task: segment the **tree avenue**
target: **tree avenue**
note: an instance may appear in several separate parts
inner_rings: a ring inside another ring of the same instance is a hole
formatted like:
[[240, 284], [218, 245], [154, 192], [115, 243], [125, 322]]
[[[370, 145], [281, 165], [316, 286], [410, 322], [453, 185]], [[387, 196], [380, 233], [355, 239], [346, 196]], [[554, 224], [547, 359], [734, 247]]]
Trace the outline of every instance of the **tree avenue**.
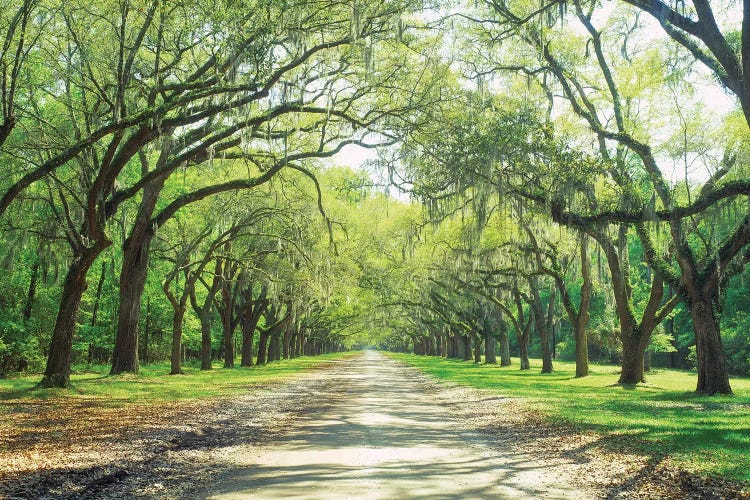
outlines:
[[591, 362], [619, 364], [619, 384], [644, 383], [652, 364], [698, 370], [698, 394], [731, 394], [729, 374], [750, 375], [750, 302], [747, 292], [750, 256], [750, 12], [732, 2], [598, 1], [568, 0], [540, 4], [523, 0], [469, 2], [248, 0], [222, 1], [105, 0], [101, 2], [13, 0], [0, 12], [2, 113], [0, 140], [0, 376], [23, 370], [43, 372], [40, 387], [69, 387], [73, 366], [105, 362], [111, 374], [138, 373], [141, 362], [169, 361], [171, 374], [181, 375], [187, 362], [209, 371], [217, 360], [227, 369], [352, 348], [374, 347], [530, 369], [530, 359], [541, 358], [542, 373], [553, 373], [557, 359], [575, 361], [575, 377], [587, 377]]

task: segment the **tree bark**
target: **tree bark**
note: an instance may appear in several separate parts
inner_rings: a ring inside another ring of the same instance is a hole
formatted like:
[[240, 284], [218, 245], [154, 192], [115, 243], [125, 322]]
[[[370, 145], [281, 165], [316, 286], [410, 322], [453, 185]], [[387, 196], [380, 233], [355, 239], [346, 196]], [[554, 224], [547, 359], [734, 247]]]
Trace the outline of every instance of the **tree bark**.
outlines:
[[253, 366], [253, 359], [254, 337], [256, 324], [252, 324], [247, 318], [241, 324], [242, 345], [241, 350], [241, 359], [240, 366]]
[[491, 335], [489, 331], [485, 331], [484, 336], [485, 350], [485, 364], [497, 364], [496, 351], [496, 342], [495, 338]]
[[209, 309], [207, 313], [203, 313], [200, 317], [201, 329], [201, 365], [200, 369], [204, 371], [212, 369], [212, 346], [211, 323], [211, 310]]
[[86, 278], [87, 273], [94, 261], [102, 251], [112, 243], [108, 240], [102, 238], [92, 247], [84, 248], [74, 259], [70, 265], [62, 289], [60, 303], [52, 335], [51, 344], [44, 376], [38, 386], [47, 388], [52, 387], [66, 388], [70, 386], [70, 373], [71, 369], [73, 336], [76, 328], [81, 299], [88, 285]]
[[589, 370], [587, 330], [588, 317], [579, 316], [574, 326], [575, 353], [576, 359], [576, 372], [575, 377], [579, 378], [589, 376]]
[[[528, 355], [529, 334], [528, 327], [523, 333], [518, 335], [519, 348], [520, 366], [520, 370], [530, 370], [530, 365]], [[528, 323], [530, 324], [530, 320]]]
[[258, 350], [256, 363], [260, 365], [265, 364], [267, 359], [266, 357], [268, 349], [268, 344], [269, 336], [267, 332], [261, 330], [259, 338]]
[[224, 368], [233, 368], [235, 355], [234, 350], [234, 346], [233, 331], [231, 317], [231, 309], [227, 311], [227, 313], [222, 315], [223, 325], [224, 356]]
[[631, 325], [629, 333], [625, 333], [626, 329], [621, 326], [621, 340], [623, 349], [621, 374], [618, 383], [626, 385], [635, 384], [645, 382], [644, 371], [644, 356], [645, 346], [641, 347], [643, 336], [636, 325]]
[[290, 323], [284, 330], [282, 340], [282, 355], [283, 359], [289, 359], [290, 346], [290, 342], [292, 334], [294, 327], [294, 323]]
[[271, 336], [268, 349], [268, 356], [267, 358], [269, 362], [275, 361], [279, 361], [280, 359], [281, 332], [276, 332]]
[[705, 395], [726, 394], [732, 394], [728, 376], [728, 371], [720, 334], [719, 323], [710, 294], [703, 294], [703, 297], [692, 297], [690, 311], [695, 334], [696, 352], [698, 356], [698, 376], [697, 393]]
[[260, 320], [269, 305], [269, 301], [267, 298], [267, 286], [263, 285], [258, 298], [253, 298], [253, 290], [252, 286], [248, 286], [243, 293], [243, 299], [245, 302], [241, 311], [242, 316], [240, 325], [242, 338], [241, 349], [241, 366], [252, 366], [253, 362], [254, 334]]
[[501, 366], [511, 366], [511, 360], [509, 338], [507, 325], [502, 321], [502, 316], [500, 316], [499, 329], [500, 350]]
[[460, 341], [462, 345], [462, 352], [463, 354], [462, 359], [467, 361], [472, 359], [472, 353], [471, 338], [466, 334], [460, 336]]
[[537, 278], [536, 276], [528, 278], [532, 299], [532, 307], [534, 319], [534, 324], [540, 336], [542, 359], [542, 368], [541, 373], [552, 373], [553, 369], [548, 326], [547, 318], [544, 309], [539, 292]]
[[151, 220], [164, 180], [145, 185], [138, 214], [130, 234], [123, 244], [123, 259], [119, 282], [119, 304], [117, 329], [110, 375], [124, 372], [139, 373], [138, 340], [141, 300], [145, 287], [148, 271], [150, 244], [154, 235]]
[[201, 281], [207, 289], [207, 294], [202, 305], [198, 303], [195, 291], [195, 286], [191, 287], [189, 291], [190, 302], [193, 309], [198, 316], [201, 324], [201, 370], [211, 370], [213, 357], [211, 328], [212, 310], [215, 296], [218, 291], [221, 281], [220, 277], [222, 273], [223, 265], [222, 260], [217, 258], [215, 262], [215, 267], [210, 286], [205, 281]]
[[172, 340], [171, 351], [171, 369], [170, 374], [173, 375], [182, 374], [181, 366], [182, 356], [182, 332], [186, 308], [184, 304], [180, 304], [174, 311], [173, 318]]

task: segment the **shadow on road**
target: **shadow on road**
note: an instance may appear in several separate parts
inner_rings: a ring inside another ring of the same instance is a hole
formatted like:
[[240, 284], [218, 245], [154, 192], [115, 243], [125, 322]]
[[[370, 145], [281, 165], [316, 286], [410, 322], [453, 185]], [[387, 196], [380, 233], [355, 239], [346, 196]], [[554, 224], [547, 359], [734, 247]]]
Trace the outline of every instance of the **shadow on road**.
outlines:
[[341, 389], [326, 398], [327, 410], [304, 418], [294, 429], [272, 445], [249, 450], [203, 494], [203, 498], [420, 498], [565, 497], [583, 498], [585, 494], [547, 474], [550, 462], [531, 461], [522, 450], [492, 450], [481, 445], [479, 436], [461, 430], [461, 426], [408, 376], [412, 373], [380, 354], [369, 352], [358, 363], [334, 373], [334, 386]]

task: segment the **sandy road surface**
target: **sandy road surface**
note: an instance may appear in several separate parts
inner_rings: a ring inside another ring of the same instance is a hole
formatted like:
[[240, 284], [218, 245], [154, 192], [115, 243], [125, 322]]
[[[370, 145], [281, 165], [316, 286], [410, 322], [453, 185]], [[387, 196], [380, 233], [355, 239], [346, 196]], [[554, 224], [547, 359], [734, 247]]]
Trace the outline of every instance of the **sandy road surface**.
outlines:
[[514, 450], [492, 449], [482, 444], [480, 437], [465, 430], [431, 394], [426, 394], [415, 380], [412, 371], [376, 352], [367, 352], [360, 358], [330, 371], [333, 390], [327, 397], [328, 407], [301, 418], [291, 431], [272, 444], [248, 447], [233, 455], [235, 463], [228, 471], [220, 475], [201, 496], [218, 499], [241, 498], [300, 498], [311, 499], [350, 498], [553, 498], [583, 498], [595, 496], [547, 472], [550, 464], [529, 462]]
[[79, 442], [75, 438], [51, 447], [49, 439], [28, 440], [24, 453], [0, 449], [0, 499], [156, 499], [301, 498], [308, 499], [585, 498], [750, 499], [750, 493], [734, 483], [702, 478], [672, 467], [667, 457], [637, 455], [603, 435], [553, 423], [525, 408], [524, 401], [458, 385], [444, 384], [381, 354], [370, 352], [327, 362], [322, 368], [301, 374], [282, 383], [248, 387], [229, 398], [193, 402], [174, 408], [158, 407], [165, 414], [122, 428], [118, 419], [98, 430], [94, 439]]

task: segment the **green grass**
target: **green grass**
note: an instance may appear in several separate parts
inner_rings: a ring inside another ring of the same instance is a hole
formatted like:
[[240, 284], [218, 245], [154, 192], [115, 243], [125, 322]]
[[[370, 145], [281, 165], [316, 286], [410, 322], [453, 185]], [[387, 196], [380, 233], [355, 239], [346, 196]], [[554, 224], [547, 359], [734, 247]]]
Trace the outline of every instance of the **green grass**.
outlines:
[[697, 380], [696, 374], [683, 371], [658, 369], [647, 375], [648, 383], [635, 386], [617, 386], [618, 368], [613, 366], [592, 365], [590, 377], [575, 379], [575, 363], [555, 362], [555, 373], [540, 375], [541, 360], [532, 360], [530, 371], [520, 371], [517, 358], [511, 367], [476, 365], [470, 362], [404, 354], [389, 354], [395, 359], [406, 362], [433, 376], [472, 387], [491, 390], [507, 396], [525, 398], [530, 409], [541, 413], [551, 420], [571, 424], [599, 432], [615, 446], [625, 446], [651, 454], [667, 454], [675, 464], [693, 472], [750, 482], [750, 378], [735, 378], [731, 380], [734, 396], [699, 397], [694, 392]]
[[140, 375], [128, 374], [108, 377], [109, 366], [100, 365], [77, 367], [71, 376], [73, 390], [55, 389], [39, 389], [35, 387], [41, 378], [39, 374], [28, 375], [0, 381], [0, 413], [18, 400], [39, 400], [61, 398], [70, 398], [93, 401], [106, 406], [123, 406], [130, 403], [155, 402], [166, 402], [228, 396], [251, 386], [262, 386], [280, 382], [302, 371], [318, 368], [332, 360], [347, 356], [352, 353], [339, 353], [312, 357], [302, 357], [260, 366], [226, 369], [215, 363], [213, 370], [205, 371], [198, 370], [199, 365], [189, 364], [183, 367], [184, 375], [171, 376], [168, 362], [142, 365]]

